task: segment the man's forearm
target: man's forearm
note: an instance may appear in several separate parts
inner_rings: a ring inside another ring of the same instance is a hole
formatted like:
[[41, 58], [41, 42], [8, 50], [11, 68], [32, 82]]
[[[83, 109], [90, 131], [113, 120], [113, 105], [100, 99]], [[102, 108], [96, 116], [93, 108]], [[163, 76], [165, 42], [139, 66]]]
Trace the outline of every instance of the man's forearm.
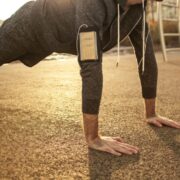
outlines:
[[156, 116], [156, 99], [154, 98], [152, 99], [145, 99], [145, 106], [146, 114], [146, 118], [150, 118]]
[[88, 114], [83, 113], [83, 118], [84, 130], [86, 141], [89, 143], [95, 139], [99, 136], [98, 133], [98, 115]]
[[99, 30], [95, 27], [84, 27], [86, 28], [82, 28], [78, 37], [78, 47], [79, 51], [78, 56], [78, 60], [81, 70], [80, 69], [80, 74], [82, 78], [82, 109], [83, 117], [84, 131], [86, 140], [89, 145], [98, 137], [98, 117], [100, 104], [101, 100], [103, 84], [102, 60], [102, 52], [101, 41], [102, 41], [100, 37]]

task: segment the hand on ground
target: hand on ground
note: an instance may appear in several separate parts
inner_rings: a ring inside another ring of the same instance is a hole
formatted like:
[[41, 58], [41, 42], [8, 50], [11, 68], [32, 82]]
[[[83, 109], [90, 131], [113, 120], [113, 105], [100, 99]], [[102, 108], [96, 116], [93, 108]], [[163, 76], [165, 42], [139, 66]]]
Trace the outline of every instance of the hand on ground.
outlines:
[[157, 116], [149, 118], [146, 119], [147, 123], [154, 125], [158, 127], [162, 127], [163, 125], [168, 126], [174, 128], [180, 129], [180, 123], [173, 120], [169, 119], [165, 117], [160, 116]]
[[123, 142], [123, 140], [119, 137], [110, 137], [102, 136], [95, 139], [89, 143], [88, 144], [89, 148], [110, 153], [114, 155], [121, 156], [123, 154], [131, 155], [133, 154], [137, 154], [139, 152], [139, 148], [135, 146], [133, 146]]

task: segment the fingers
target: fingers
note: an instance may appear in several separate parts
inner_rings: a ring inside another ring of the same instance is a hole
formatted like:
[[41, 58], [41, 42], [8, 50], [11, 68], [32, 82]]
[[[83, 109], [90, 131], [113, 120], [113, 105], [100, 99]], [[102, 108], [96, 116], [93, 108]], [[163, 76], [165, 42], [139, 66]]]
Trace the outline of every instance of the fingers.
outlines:
[[162, 124], [156, 120], [150, 121], [148, 120], [147, 122], [154, 125], [158, 127], [162, 127]]
[[123, 143], [122, 138], [118, 137], [112, 137], [112, 139], [117, 141], [118, 143], [118, 145], [115, 141], [115, 147], [114, 145], [115, 150], [123, 153], [131, 155], [131, 154], [136, 153], [134, 154], [138, 153], [139, 148], [125, 143]]
[[178, 129], [180, 129], [180, 123], [176, 122], [174, 122], [174, 127]]
[[134, 153], [137, 153], [139, 150], [139, 148], [135, 146], [130, 145], [126, 143], [123, 143], [123, 139], [119, 137], [113, 137], [111, 138], [121, 143], [121, 146], [128, 149], [130, 151]]
[[114, 147], [116, 151], [120, 152], [124, 154], [131, 155], [135, 153], [136, 152], [134, 152], [128, 148], [126, 147], [122, 147], [124, 146], [118, 147], [119, 146], [115, 147]]
[[111, 138], [119, 142], [123, 142], [124, 140], [122, 138], [118, 137], [113, 137]]
[[139, 148], [135, 146], [133, 146], [129, 144], [125, 143], [121, 143], [121, 145], [123, 145], [136, 151], [139, 151]]
[[158, 122], [159, 121], [165, 125], [175, 128], [179, 128], [178, 129], [180, 128], [180, 123], [177, 122], [167, 118], [159, 116], [161, 117], [158, 118]]
[[138, 152], [138, 151], [128, 147], [127, 145], [124, 145], [125, 143], [112, 142], [114, 143], [110, 144], [107, 146], [101, 149], [98, 149], [106, 152], [108, 152], [114, 155], [120, 156], [123, 154], [121, 153], [125, 154], [130, 155], [139, 153]]
[[119, 137], [112, 137], [113, 141], [114, 140], [110, 146], [112, 148], [117, 152], [118, 152], [130, 155], [135, 154], [133, 153], [137, 154], [139, 150], [139, 148], [128, 144], [127, 143], [123, 143], [121, 138]]
[[126, 154], [137, 154], [138, 152], [138, 150], [134, 147], [124, 143], [123, 143], [119, 144], [119, 145], [117, 150]]
[[117, 137], [111, 138], [113, 137], [100, 136], [102, 137], [97, 140], [99, 141], [95, 141], [88, 144], [89, 148], [95, 149], [101, 151], [107, 152], [117, 156], [121, 156], [123, 154], [131, 155], [133, 154], [137, 154], [139, 150], [140, 149], [136, 147], [122, 142], [120, 142], [121, 138]]
[[180, 124], [174, 121], [166, 121], [162, 124], [168, 125], [167, 126], [175, 128], [180, 129]]
[[152, 124], [158, 127], [162, 127], [161, 121], [160, 123], [157, 119], [159, 118], [155, 117], [153, 118], [146, 119], [148, 120], [146, 121], [150, 124]]
[[163, 117], [160, 116], [156, 117], [147, 119], [147, 122], [150, 124], [152, 124], [158, 127], [162, 127], [164, 125], [174, 128], [180, 129], [180, 123], [177, 122], [170, 119]]
[[118, 156], [120, 156], [123, 155], [119, 152], [118, 152], [111, 148], [108, 148], [107, 151], [108, 152], [112, 154]]
[[138, 148], [135, 147], [125, 143], [117, 142], [119, 141], [115, 141], [109, 146], [112, 148], [116, 151], [121, 152], [119, 153], [129, 154], [127, 155], [137, 154], [138, 152]]

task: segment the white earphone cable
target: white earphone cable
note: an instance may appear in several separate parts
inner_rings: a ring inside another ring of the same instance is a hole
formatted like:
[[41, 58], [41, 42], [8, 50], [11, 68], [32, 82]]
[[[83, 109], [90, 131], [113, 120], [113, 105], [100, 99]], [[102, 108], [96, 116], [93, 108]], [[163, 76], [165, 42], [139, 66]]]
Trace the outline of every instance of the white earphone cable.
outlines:
[[118, 16], [117, 20], [118, 22], [118, 28], [117, 26], [118, 30], [117, 28], [118, 35], [117, 40], [118, 44], [117, 51], [118, 56], [117, 54], [117, 60], [116, 67], [118, 67], [120, 60], [120, 6], [118, 2], [117, 6]]
[[142, 73], [144, 73], [145, 69], [145, 58], [146, 44], [146, 17], [145, 8], [145, 4], [144, 0], [142, 0], [142, 5], [143, 15], [142, 19], [143, 17], [142, 22]]
[[84, 27], [88, 28], [88, 25], [87, 24], [84, 24], [80, 25], [77, 33], [76, 42], [76, 46], [77, 54], [79, 55], [78, 42], [79, 34], [82, 27]]

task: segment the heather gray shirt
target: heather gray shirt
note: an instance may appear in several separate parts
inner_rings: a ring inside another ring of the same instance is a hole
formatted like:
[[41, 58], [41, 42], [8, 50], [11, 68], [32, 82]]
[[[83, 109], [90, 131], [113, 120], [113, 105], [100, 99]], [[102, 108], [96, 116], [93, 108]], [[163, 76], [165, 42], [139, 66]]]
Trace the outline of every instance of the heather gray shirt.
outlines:
[[[53, 52], [66, 53], [77, 54], [76, 49], [76, 43], [77, 33], [79, 28], [81, 24], [86, 24], [90, 26], [96, 26], [100, 31], [101, 38], [110, 36], [107, 34], [103, 34], [110, 29], [111, 24], [117, 13], [117, 9], [114, 0], [39, 0], [35, 1], [31, 1], [27, 3], [16, 12], [12, 17], [5, 21], [0, 31], [0, 51], [1, 55], [0, 60], [12, 61], [16, 59], [20, 60], [24, 63], [29, 66], [33, 66], [41, 60]], [[106, 42], [102, 44], [105, 46], [110, 39], [106, 39]], [[7, 53], [9, 55], [7, 58]]]
[[33, 22], [32, 20], [33, 27], [37, 27], [33, 30], [37, 36], [40, 43], [43, 44], [44, 42], [44, 48], [48, 50], [59, 52], [76, 53], [76, 38], [79, 27], [83, 24], [87, 24], [89, 26], [96, 26], [100, 30], [101, 38], [104, 32], [108, 29], [113, 20], [116, 15], [116, 6], [113, 0], [37, 0], [32, 8], [32, 16]]

